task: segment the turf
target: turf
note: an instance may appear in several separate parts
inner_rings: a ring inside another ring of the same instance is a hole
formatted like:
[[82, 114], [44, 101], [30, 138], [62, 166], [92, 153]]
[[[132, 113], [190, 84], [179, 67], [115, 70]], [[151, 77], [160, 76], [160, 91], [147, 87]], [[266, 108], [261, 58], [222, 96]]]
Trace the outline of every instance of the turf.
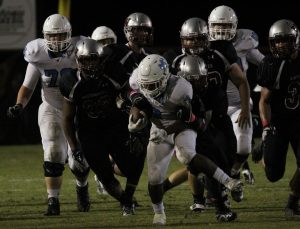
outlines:
[[[136, 198], [141, 206], [136, 209], [136, 215], [128, 217], [123, 217], [118, 203], [111, 196], [101, 196], [96, 193], [96, 185], [93, 179], [93, 172], [89, 177], [91, 205], [91, 210], [87, 213], [78, 213], [76, 207], [75, 181], [67, 165], [64, 172], [64, 179], [60, 197], [61, 207], [61, 216], [47, 217], [43, 216], [46, 206], [46, 191], [44, 181], [42, 164], [43, 154], [41, 145], [25, 145], [23, 146], [0, 146], [0, 228], [18, 228], [23, 229], [46, 228], [53, 228], [57, 229], [68, 228], [72, 229], [79, 228], [152, 228], [152, 222], [153, 214], [149, 196], [147, 192], [147, 167], [145, 169], [136, 193]], [[261, 165], [249, 163], [255, 175], [256, 181], [254, 185], [244, 185], [244, 192], [245, 199], [240, 203], [231, 201], [233, 209], [238, 213], [238, 219], [230, 223], [218, 223], [215, 218], [215, 210], [211, 209], [199, 214], [192, 214], [189, 210], [192, 199], [187, 182], [165, 194], [164, 199], [167, 217], [167, 224], [164, 228], [240, 228], [249, 228], [253, 229], [262, 228], [300, 228], [300, 221], [286, 219], [283, 212], [289, 192], [289, 180], [296, 168], [294, 155], [289, 151], [285, 175], [279, 182], [271, 183], [266, 179]], [[173, 171], [181, 165], [174, 159], [170, 165], [169, 172]], [[124, 179], [119, 177], [120, 181], [124, 184]]]

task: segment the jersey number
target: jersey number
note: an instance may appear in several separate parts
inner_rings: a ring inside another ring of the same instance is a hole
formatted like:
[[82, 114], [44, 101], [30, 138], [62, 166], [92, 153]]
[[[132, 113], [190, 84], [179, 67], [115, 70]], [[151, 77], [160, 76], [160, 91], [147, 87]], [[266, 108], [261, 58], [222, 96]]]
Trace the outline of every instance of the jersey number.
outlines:
[[287, 92], [288, 94], [285, 99], [285, 105], [287, 109], [295, 109], [299, 107], [300, 91], [300, 84], [296, 82], [297, 83], [290, 83], [288, 87], [288, 91]]
[[55, 69], [46, 69], [44, 70], [45, 74], [46, 78], [47, 77], [46, 81], [46, 85], [49, 87], [58, 87], [59, 85], [59, 81], [60, 77], [64, 75], [67, 72], [73, 70], [70, 68], [64, 68], [59, 71], [58, 71]]

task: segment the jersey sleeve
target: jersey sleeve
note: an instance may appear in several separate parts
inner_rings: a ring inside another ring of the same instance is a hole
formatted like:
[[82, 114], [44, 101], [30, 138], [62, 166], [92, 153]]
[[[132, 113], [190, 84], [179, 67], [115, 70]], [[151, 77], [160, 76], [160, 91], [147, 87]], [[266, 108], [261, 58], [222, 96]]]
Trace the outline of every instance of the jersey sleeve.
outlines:
[[43, 47], [42, 46], [43, 39], [36, 39], [36, 40], [30, 41], [25, 47], [23, 51], [24, 59], [29, 63], [35, 64], [36, 63], [39, 61], [41, 53], [40, 55], [40, 52]]
[[74, 96], [73, 98], [74, 92], [74, 88], [76, 84], [78, 81], [77, 74], [77, 70], [73, 69], [69, 69], [63, 73], [61, 78], [59, 86], [61, 94], [67, 99], [70, 101], [74, 101]]
[[178, 79], [175, 87], [174, 88], [172, 95], [173, 102], [178, 103], [179, 106], [184, 105], [185, 105], [186, 101], [187, 100], [191, 101], [193, 96], [193, 91], [192, 86], [188, 81], [181, 77], [178, 77]]
[[41, 75], [39, 71], [33, 64], [29, 63], [28, 63], [24, 80], [22, 85], [32, 90], [34, 90], [40, 78], [40, 74]]

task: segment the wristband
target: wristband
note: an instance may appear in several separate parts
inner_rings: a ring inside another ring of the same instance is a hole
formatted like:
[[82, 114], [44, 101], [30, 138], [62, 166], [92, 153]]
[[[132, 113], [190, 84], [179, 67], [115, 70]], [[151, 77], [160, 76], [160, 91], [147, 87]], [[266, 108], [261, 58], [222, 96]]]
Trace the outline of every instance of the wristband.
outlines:
[[268, 120], [261, 120], [262, 126], [264, 128], [268, 126], [269, 126], [269, 124]]

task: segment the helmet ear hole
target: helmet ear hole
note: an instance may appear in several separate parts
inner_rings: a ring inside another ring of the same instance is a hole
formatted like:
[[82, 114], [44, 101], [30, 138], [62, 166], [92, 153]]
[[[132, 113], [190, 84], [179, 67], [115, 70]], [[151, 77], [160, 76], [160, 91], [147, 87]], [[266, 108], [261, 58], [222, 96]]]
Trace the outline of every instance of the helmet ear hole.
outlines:
[[137, 72], [137, 82], [140, 90], [146, 97], [150, 97], [154, 98], [157, 97], [162, 94], [165, 90], [167, 85], [167, 81], [170, 75], [169, 68], [169, 67], [165, 58], [159, 55], [155, 54], [153, 54], [146, 56], [140, 63]]
[[71, 42], [71, 31], [72, 31], [70, 22], [68, 20], [65, 16], [58, 14], [53, 14], [48, 17], [45, 21], [43, 27], [44, 40], [48, 49], [49, 50], [53, 52], [60, 52], [64, 51], [70, 46]]

